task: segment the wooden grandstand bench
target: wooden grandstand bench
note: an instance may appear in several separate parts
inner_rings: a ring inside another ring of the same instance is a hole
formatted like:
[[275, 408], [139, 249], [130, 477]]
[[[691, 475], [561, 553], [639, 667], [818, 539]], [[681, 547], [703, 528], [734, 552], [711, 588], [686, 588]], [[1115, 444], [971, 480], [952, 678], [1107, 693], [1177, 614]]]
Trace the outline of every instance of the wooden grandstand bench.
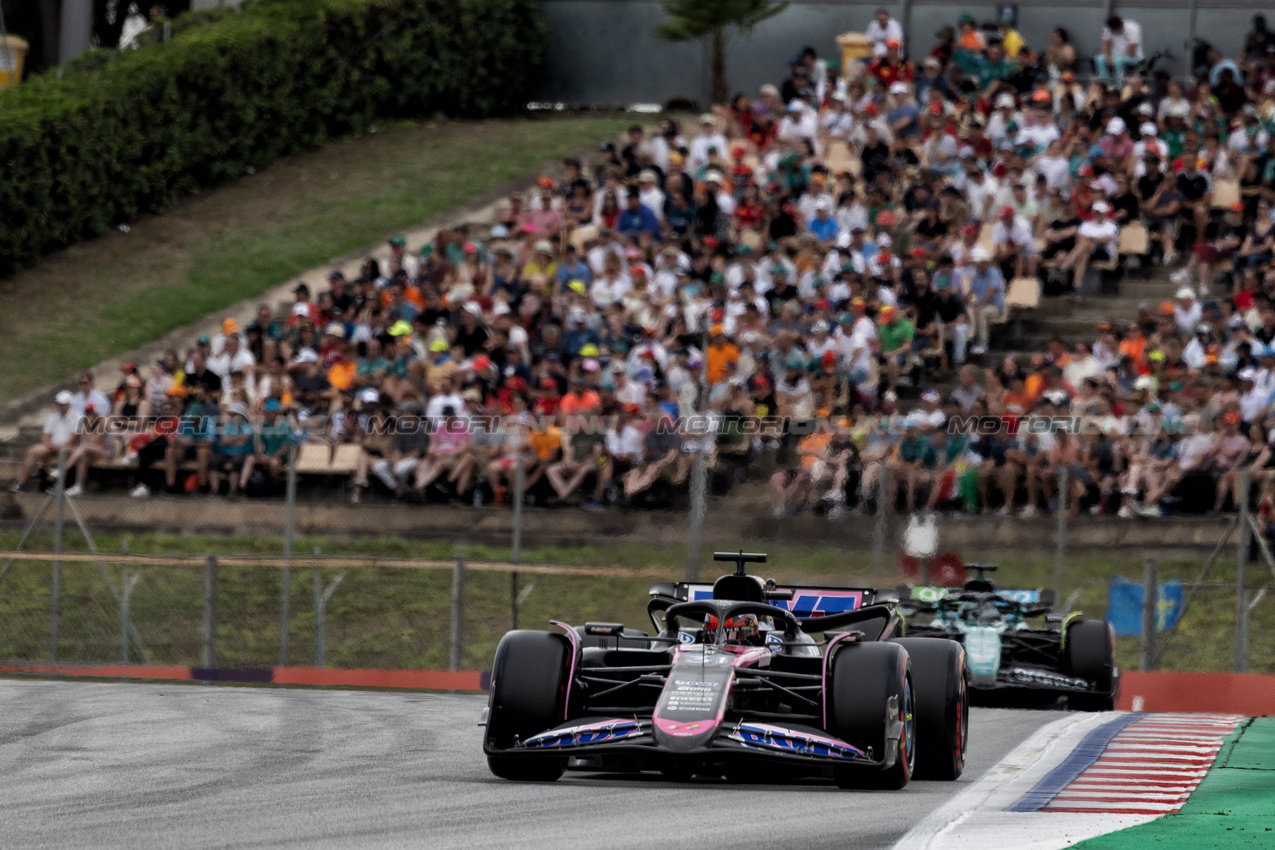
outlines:
[[351, 443], [338, 444], [334, 447], [325, 442], [309, 441], [298, 446], [296, 465], [298, 475], [349, 476], [355, 472], [362, 449], [359, 445]]
[[997, 323], [1006, 321], [1012, 317], [1014, 321], [1013, 330], [1014, 339], [1022, 339], [1022, 319], [1025, 314], [1035, 310], [1039, 305], [1041, 297], [1041, 284], [1037, 277], [1020, 276], [1012, 279], [1008, 286], [1005, 298], [1003, 315]]
[[847, 142], [837, 139], [829, 141], [824, 158], [824, 162], [829, 171], [834, 175], [844, 170], [857, 177], [861, 174], [861, 160], [853, 154]]
[[763, 244], [763, 237], [758, 231], [750, 229], [745, 229], [740, 232], [739, 237], [739, 242], [742, 246], [746, 246], [755, 254], [760, 253]]
[[1233, 204], [1241, 200], [1240, 188], [1238, 180], [1218, 179], [1213, 182], [1213, 194], [1211, 204], [1212, 209], [1219, 210], [1227, 210]]
[[583, 225], [573, 229], [570, 236], [570, 244], [573, 245], [580, 254], [585, 253], [585, 244], [589, 241], [598, 237], [599, 230], [597, 226], [593, 225]]
[[1118, 254], [1124, 256], [1142, 256], [1148, 253], [1150, 245], [1150, 234], [1146, 227], [1143, 223], [1136, 221], [1126, 225], [1119, 230], [1118, 243]]

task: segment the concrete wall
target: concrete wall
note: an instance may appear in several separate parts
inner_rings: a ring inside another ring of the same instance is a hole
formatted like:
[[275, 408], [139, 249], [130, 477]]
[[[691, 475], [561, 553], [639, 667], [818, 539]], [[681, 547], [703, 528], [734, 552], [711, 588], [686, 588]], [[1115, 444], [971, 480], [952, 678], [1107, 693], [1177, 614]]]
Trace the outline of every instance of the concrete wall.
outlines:
[[[544, 9], [552, 28], [546, 72], [535, 88], [536, 99], [600, 105], [623, 105], [638, 102], [663, 102], [678, 95], [704, 101], [708, 86], [706, 56], [698, 44], [668, 44], [654, 37], [653, 28], [663, 15], [658, 3], [647, 0], [545, 0]], [[967, 10], [982, 22], [995, 19], [996, 5], [946, 0], [927, 0], [923, 2], [852, 3], [811, 0], [794, 0], [789, 8], [757, 29], [751, 39], [737, 42], [730, 56], [727, 73], [732, 90], [755, 94], [761, 83], [782, 81], [787, 71], [787, 60], [808, 43], [825, 56], [837, 56], [835, 36], [846, 31], [862, 31], [880, 4], [904, 24], [910, 51], [925, 55], [933, 45], [935, 32]], [[1231, 55], [1238, 53], [1254, 13], [1264, 12], [1275, 18], [1266, 0], [1052, 0], [1048, 3], [1019, 2], [1019, 29], [1034, 49], [1046, 44], [1053, 26], [1066, 26], [1082, 57], [1097, 51], [1103, 21], [1110, 10], [1142, 24], [1147, 53], [1167, 46], [1178, 59], [1160, 66], [1176, 74], [1187, 73], [1185, 43], [1192, 30], [1192, 8], [1196, 7], [1196, 34]]]

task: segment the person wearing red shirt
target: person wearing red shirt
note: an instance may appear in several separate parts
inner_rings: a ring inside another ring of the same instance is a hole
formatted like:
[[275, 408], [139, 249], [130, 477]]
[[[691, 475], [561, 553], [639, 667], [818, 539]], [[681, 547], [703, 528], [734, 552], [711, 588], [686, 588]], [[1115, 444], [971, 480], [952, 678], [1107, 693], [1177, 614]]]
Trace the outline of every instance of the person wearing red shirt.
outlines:
[[556, 413], [561, 402], [561, 396], [558, 383], [553, 377], [546, 375], [540, 379], [539, 386], [540, 390], [532, 409], [538, 414], [546, 416], [552, 416]]
[[755, 184], [749, 183], [744, 189], [742, 198], [734, 213], [735, 223], [739, 230], [759, 230], [764, 220], [765, 212], [759, 189]]
[[874, 59], [868, 67], [868, 73], [878, 80], [884, 90], [888, 90], [891, 85], [896, 82], [912, 83], [915, 75], [913, 65], [909, 62], [901, 60], [899, 53], [899, 44], [896, 40], [887, 41], [887, 51], [885, 55]]

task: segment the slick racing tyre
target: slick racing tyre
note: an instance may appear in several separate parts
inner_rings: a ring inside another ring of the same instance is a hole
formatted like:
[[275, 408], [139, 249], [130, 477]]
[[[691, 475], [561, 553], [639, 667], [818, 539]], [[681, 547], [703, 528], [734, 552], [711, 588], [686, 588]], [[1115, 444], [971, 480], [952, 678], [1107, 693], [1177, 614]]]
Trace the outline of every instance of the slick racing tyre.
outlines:
[[916, 730], [912, 681], [907, 650], [893, 643], [866, 643], [847, 646], [837, 651], [831, 662], [831, 678], [826, 695], [829, 730], [831, 734], [864, 751], [871, 748], [874, 759], [881, 759], [886, 752], [889, 717], [888, 702], [894, 697], [903, 723], [903, 733], [896, 744], [894, 765], [884, 770], [848, 766], [834, 769], [836, 783], [843, 788], [894, 790], [903, 788], [912, 777], [915, 768]]
[[905, 638], [890, 641], [904, 647], [909, 654], [914, 684], [916, 724], [916, 762], [914, 779], [951, 781], [959, 778], [963, 770], [968, 741], [969, 697], [964, 666], [964, 651], [961, 645], [951, 640], [927, 638]]
[[1107, 622], [1099, 620], [1082, 620], [1073, 624], [1067, 629], [1064, 653], [1064, 663], [1067, 674], [1089, 682], [1095, 687], [1095, 694], [1074, 694], [1068, 698], [1068, 706], [1074, 710], [1097, 711], [1113, 711], [1115, 702], [1115, 668], [1113, 654], [1114, 634], [1112, 628]]
[[557, 756], [523, 755], [502, 755], [495, 751], [512, 749], [516, 740], [523, 741], [561, 722], [567, 686], [568, 644], [562, 636], [540, 631], [520, 630], [507, 633], [498, 646], [493, 664], [486, 739], [489, 769], [500, 778], [524, 781], [555, 781], [565, 770], [565, 760]]

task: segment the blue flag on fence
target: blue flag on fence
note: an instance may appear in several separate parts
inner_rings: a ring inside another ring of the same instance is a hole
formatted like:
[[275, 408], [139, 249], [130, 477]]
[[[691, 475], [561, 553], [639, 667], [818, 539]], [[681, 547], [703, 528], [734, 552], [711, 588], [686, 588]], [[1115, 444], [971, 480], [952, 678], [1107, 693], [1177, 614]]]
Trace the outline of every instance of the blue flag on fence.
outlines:
[[[1141, 636], [1144, 598], [1144, 585], [1117, 576], [1111, 579], [1106, 620], [1112, 624], [1117, 636]], [[1158, 584], [1156, 606], [1156, 632], [1160, 633], [1175, 626], [1182, 614], [1184, 597], [1181, 581], [1173, 580]]]

